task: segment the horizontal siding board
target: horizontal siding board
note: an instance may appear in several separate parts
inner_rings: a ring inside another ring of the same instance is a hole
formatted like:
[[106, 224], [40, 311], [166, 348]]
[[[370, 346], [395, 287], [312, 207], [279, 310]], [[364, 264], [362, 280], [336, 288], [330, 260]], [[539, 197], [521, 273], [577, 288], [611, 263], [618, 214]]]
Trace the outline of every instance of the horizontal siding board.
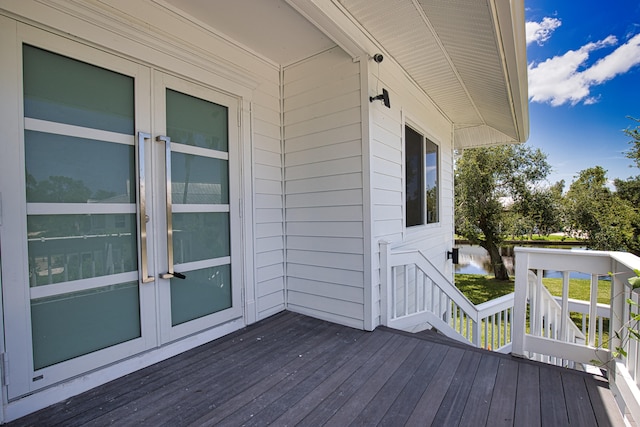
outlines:
[[308, 164], [318, 162], [358, 156], [362, 155], [362, 142], [357, 138], [356, 140], [333, 144], [305, 150], [289, 153], [285, 155], [285, 167], [289, 167]]
[[399, 191], [379, 189], [375, 188], [377, 189], [373, 189], [372, 196], [372, 200], [374, 205], [391, 205], [402, 206], [403, 202], [403, 193]]
[[362, 205], [363, 201], [362, 189], [349, 189], [347, 190], [340, 190], [328, 192], [303, 193], [286, 195], [286, 199], [285, 204], [287, 208], [304, 207], [329, 206], [337, 206]]
[[377, 158], [384, 159], [388, 161], [396, 164], [402, 166], [403, 160], [402, 151], [395, 147], [391, 147], [387, 145], [380, 143], [373, 143], [372, 146], [372, 157]]
[[269, 180], [280, 181], [282, 180], [282, 168], [273, 166], [264, 165], [257, 163], [254, 166], [254, 173], [256, 178], [267, 179]]
[[255, 236], [258, 238], [272, 237], [279, 236], [283, 236], [283, 223], [263, 223], [255, 225]]
[[[302, 98], [298, 101], [301, 105], [294, 106], [287, 111], [288, 105], [285, 105], [284, 122], [285, 126], [302, 122], [332, 114], [336, 112], [336, 105], [340, 105], [340, 111], [351, 109], [360, 105], [360, 94], [359, 90], [354, 91], [353, 86], [349, 87], [345, 86], [333, 91], [323, 87], [319, 97], [315, 98], [313, 103], [308, 103], [307, 99]], [[287, 99], [287, 104], [293, 103], [291, 99]]]
[[298, 137], [290, 137], [285, 140], [285, 154], [312, 149], [324, 146], [357, 140], [361, 140], [361, 126], [359, 122], [349, 124], [342, 126], [329, 128], [322, 132], [308, 135], [302, 135]]
[[256, 253], [268, 252], [275, 250], [284, 249], [284, 238], [281, 236], [277, 237], [261, 238], [255, 239], [256, 245]]
[[[284, 90], [285, 102], [285, 113], [293, 109], [298, 108], [303, 104], [300, 100], [309, 102], [309, 100], [328, 99], [326, 94], [334, 95], [355, 89], [359, 89], [359, 75], [358, 73], [359, 69], [358, 65], [351, 62], [347, 62], [320, 73], [317, 71], [308, 75], [307, 78], [292, 81], [288, 78], [294, 68], [285, 70], [284, 75], [286, 82]], [[291, 100], [291, 106], [287, 105]]]
[[360, 107], [353, 107], [348, 109], [340, 111], [320, 117], [307, 119], [308, 120], [288, 125], [285, 129], [285, 140], [309, 134], [320, 133], [328, 129], [344, 126], [356, 123], [360, 123], [361, 115]]
[[362, 255], [354, 254], [346, 254], [334, 252], [300, 251], [302, 250], [287, 250], [287, 259], [288, 263], [293, 263], [335, 268], [340, 269], [356, 271], [363, 271], [364, 265], [364, 258]]
[[296, 180], [290, 180], [285, 183], [285, 192], [287, 195], [311, 192], [319, 192], [336, 190], [355, 189], [362, 189], [362, 173], [351, 173], [324, 177], [311, 178]]
[[388, 190], [395, 191], [403, 191], [402, 185], [404, 180], [400, 177], [387, 175], [379, 173], [374, 173], [372, 180], [372, 187], [378, 189]]
[[384, 236], [388, 238], [391, 236], [395, 237], [390, 241], [395, 242], [402, 240], [403, 223], [403, 219], [390, 219], [388, 220], [376, 220], [374, 224], [374, 235], [379, 238]]
[[345, 270], [328, 267], [303, 265], [292, 263], [288, 263], [287, 273], [290, 278], [294, 278], [313, 280], [319, 280], [326, 282], [343, 285], [361, 288], [364, 286], [364, 273], [360, 271]]
[[363, 308], [362, 304], [343, 301], [333, 298], [307, 294], [302, 292], [288, 291], [288, 304], [291, 305], [311, 308], [315, 311], [319, 311], [353, 319], [361, 321], [363, 316]]
[[255, 102], [252, 105], [252, 112], [254, 117], [259, 117], [261, 121], [265, 122], [279, 125], [281, 116], [279, 110], [279, 104], [276, 99], [274, 99], [275, 103], [271, 104], [272, 108], [262, 104]]
[[256, 194], [255, 199], [255, 203], [257, 207], [274, 209], [283, 207], [283, 196], [276, 194]]
[[254, 156], [255, 162], [263, 165], [267, 165], [275, 167], [281, 167], [282, 163], [282, 157], [280, 153], [272, 152], [259, 149], [254, 149]]
[[364, 237], [363, 224], [361, 221], [355, 221], [353, 222], [289, 222], [286, 226], [286, 232], [288, 236], [307, 236], [330, 237]]
[[345, 158], [308, 164], [300, 166], [285, 167], [285, 175], [287, 180], [303, 179], [346, 174], [362, 171], [362, 160], [361, 156], [357, 156], [353, 157]]
[[280, 138], [271, 137], [264, 135], [255, 134], [253, 142], [254, 149], [258, 149], [262, 150], [267, 151], [281, 155], [282, 148]]
[[372, 126], [371, 137], [374, 145], [382, 145], [398, 151], [402, 154], [403, 141], [402, 140], [402, 126], [400, 123], [396, 123], [392, 130], [379, 126], [376, 124]]
[[264, 267], [274, 265], [279, 263], [282, 264], [284, 260], [284, 250], [272, 250], [274, 251], [264, 252], [256, 254], [256, 267], [261, 268], [259, 267]]
[[281, 181], [277, 180], [271, 180], [256, 178], [254, 186], [255, 193], [262, 194], [283, 195], [283, 185]]
[[255, 223], [283, 222], [283, 210], [280, 208], [257, 208], [254, 218]]
[[288, 292], [298, 292], [311, 295], [337, 299], [343, 301], [359, 304], [363, 304], [363, 289], [361, 288], [332, 284], [332, 283], [323, 282], [321, 277], [317, 278], [320, 280], [311, 280], [296, 278], [295, 277], [288, 280]]
[[344, 221], [348, 222], [353, 221], [362, 221], [363, 217], [363, 211], [362, 206], [343, 206], [339, 207], [322, 207], [300, 208], [288, 208], [286, 215], [287, 221], [300, 221], [304, 222], [309, 221], [313, 222], [318, 221], [337, 221], [339, 222]]
[[399, 177], [402, 175], [402, 165], [384, 158], [374, 157], [372, 163], [375, 170], [382, 174]]
[[284, 271], [283, 264], [276, 264], [269, 266], [265, 267], [261, 267], [257, 269], [257, 277], [260, 282], [283, 277], [284, 275]]
[[261, 296], [258, 301], [258, 310], [260, 318], [264, 318], [268, 317], [285, 309], [284, 300], [284, 291], [279, 291], [267, 295]]
[[402, 206], [375, 205], [373, 208], [373, 214], [377, 220], [387, 220], [402, 219], [403, 215]]
[[364, 250], [364, 246], [363, 239], [359, 238], [325, 237], [289, 236], [287, 238], [287, 250], [311, 250], [329, 252], [334, 252], [356, 254], [363, 254]]
[[268, 106], [272, 106], [277, 109], [279, 104], [280, 88], [280, 76], [278, 72], [270, 76], [265, 76], [265, 78], [259, 82], [258, 86], [254, 92], [253, 101], [262, 105]]
[[284, 277], [277, 277], [269, 280], [261, 281], [258, 286], [258, 296], [260, 297], [280, 292], [281, 294], [284, 289]]
[[254, 133], [272, 138], [280, 138], [281, 133], [280, 131], [280, 127], [279, 123], [272, 123], [261, 120], [256, 117], [254, 117], [252, 125]]

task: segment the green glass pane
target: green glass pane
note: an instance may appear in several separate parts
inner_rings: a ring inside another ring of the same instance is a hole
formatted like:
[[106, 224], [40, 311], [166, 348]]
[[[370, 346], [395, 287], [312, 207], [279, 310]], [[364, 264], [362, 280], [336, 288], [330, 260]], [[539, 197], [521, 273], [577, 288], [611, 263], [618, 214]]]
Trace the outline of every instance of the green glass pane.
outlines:
[[172, 167], [172, 203], [177, 204], [229, 204], [228, 189], [228, 161], [224, 160], [173, 152], [171, 157]]
[[228, 108], [223, 106], [168, 89], [166, 93], [166, 112], [167, 134], [173, 142], [220, 151], [228, 152]]
[[134, 80], [130, 77], [79, 61], [24, 44], [23, 48], [24, 78], [24, 108], [26, 117], [127, 134], [134, 134]]
[[229, 256], [230, 252], [229, 212], [214, 212], [212, 213], [174, 213], [172, 217], [173, 221], [173, 236], [174, 262], [177, 264]]
[[137, 270], [136, 218], [135, 214], [94, 214], [90, 215], [32, 215], [27, 217], [28, 247], [30, 286], [37, 286], [133, 271]]
[[171, 279], [170, 287], [171, 299], [171, 317], [173, 326], [211, 314], [231, 307], [232, 303], [230, 265], [221, 266], [186, 272], [186, 279]]
[[70, 203], [135, 203], [135, 155], [133, 146], [33, 131], [25, 131], [25, 150], [27, 202]]
[[57, 296], [32, 300], [31, 305], [34, 369], [39, 369], [95, 351], [115, 345], [141, 336], [139, 305], [139, 293], [137, 281], [78, 292], [63, 294]]

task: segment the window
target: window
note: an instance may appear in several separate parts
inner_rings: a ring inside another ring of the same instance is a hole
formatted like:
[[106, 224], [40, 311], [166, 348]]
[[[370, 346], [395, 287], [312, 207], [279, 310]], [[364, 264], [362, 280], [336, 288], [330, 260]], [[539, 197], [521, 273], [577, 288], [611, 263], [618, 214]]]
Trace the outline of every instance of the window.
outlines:
[[438, 146], [427, 138], [409, 126], [405, 126], [405, 204], [406, 226], [408, 227], [439, 222], [439, 202], [438, 181], [439, 171]]

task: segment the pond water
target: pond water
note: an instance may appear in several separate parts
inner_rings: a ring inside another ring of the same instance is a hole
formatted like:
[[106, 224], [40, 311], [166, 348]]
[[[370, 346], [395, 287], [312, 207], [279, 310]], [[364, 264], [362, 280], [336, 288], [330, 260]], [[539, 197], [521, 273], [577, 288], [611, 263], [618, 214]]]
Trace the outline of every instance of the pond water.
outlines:
[[[459, 263], [455, 267], [455, 274], [474, 274], [493, 275], [493, 271], [491, 267], [490, 258], [486, 250], [479, 245], [456, 245], [459, 249]], [[514, 264], [514, 246], [504, 246], [500, 249], [504, 261], [508, 271], [511, 276], [515, 275]], [[559, 278], [563, 276], [560, 271], [544, 271], [544, 277]], [[583, 278], [587, 279], [591, 276], [582, 273], [572, 272], [570, 278]], [[564, 246], [560, 247], [554, 246], [548, 246], [565, 250], [580, 249], [584, 249], [584, 247], [576, 246]], [[539, 248], [545, 246], [535, 246]]]

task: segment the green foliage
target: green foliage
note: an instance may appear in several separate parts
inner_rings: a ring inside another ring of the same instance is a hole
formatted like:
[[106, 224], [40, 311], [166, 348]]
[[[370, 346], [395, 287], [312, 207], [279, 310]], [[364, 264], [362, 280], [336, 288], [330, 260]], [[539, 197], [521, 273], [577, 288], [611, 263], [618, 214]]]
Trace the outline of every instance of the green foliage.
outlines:
[[[508, 234], [511, 226], [518, 225], [531, 227], [514, 217], [513, 213], [523, 210], [532, 211], [534, 205], [540, 205], [543, 197], [538, 197], [535, 190], [536, 184], [544, 180], [551, 170], [545, 155], [538, 149], [534, 150], [526, 145], [505, 145], [496, 147], [465, 149], [456, 163], [455, 172], [455, 223], [456, 233], [467, 239], [472, 243], [484, 247], [489, 253], [496, 278], [508, 280], [508, 274], [499, 253], [498, 247]], [[504, 209], [510, 200], [511, 210]]]
[[[626, 135], [632, 139], [628, 142], [632, 147], [625, 153], [627, 157], [633, 160], [638, 168], [640, 168], [640, 125], [633, 128], [628, 128], [623, 131]], [[640, 123], [640, 119], [629, 117], [629, 119], [633, 120]]]
[[633, 246], [634, 234], [634, 225], [637, 220], [637, 213], [633, 205], [610, 190], [607, 186], [606, 172], [600, 165], [580, 171], [578, 178], [573, 182], [564, 198], [567, 225], [568, 229], [585, 237], [587, 241], [587, 246], [593, 249], [604, 250], [628, 250]]

